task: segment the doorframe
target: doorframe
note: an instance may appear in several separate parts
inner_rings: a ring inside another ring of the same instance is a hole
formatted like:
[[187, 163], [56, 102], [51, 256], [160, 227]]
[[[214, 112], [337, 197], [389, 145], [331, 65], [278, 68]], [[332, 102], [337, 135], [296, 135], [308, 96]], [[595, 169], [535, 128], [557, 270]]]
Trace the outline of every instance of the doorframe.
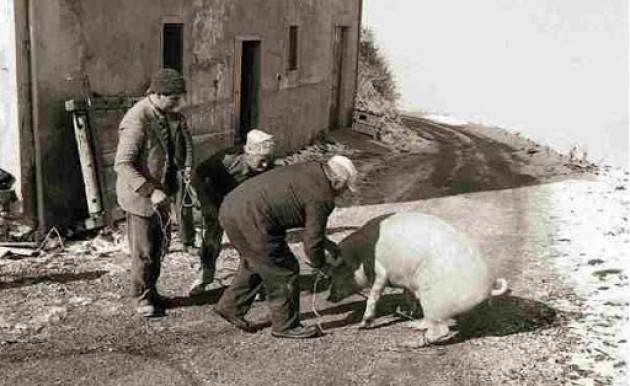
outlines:
[[241, 100], [241, 82], [242, 76], [241, 72], [242, 64], [243, 45], [245, 42], [252, 41], [258, 42], [259, 46], [258, 85], [256, 92], [256, 96], [258, 112], [258, 117], [260, 117], [260, 100], [262, 80], [263, 52], [263, 42], [261, 36], [257, 34], [236, 35], [234, 42], [233, 85], [233, 89], [232, 96], [233, 100], [232, 125], [233, 138], [231, 142], [235, 144], [239, 143], [240, 130]]

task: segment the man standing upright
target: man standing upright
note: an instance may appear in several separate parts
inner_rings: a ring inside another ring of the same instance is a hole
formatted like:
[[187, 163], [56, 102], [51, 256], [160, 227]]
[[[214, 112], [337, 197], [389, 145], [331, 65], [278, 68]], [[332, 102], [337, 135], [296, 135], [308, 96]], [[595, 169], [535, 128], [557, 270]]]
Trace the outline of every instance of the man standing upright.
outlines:
[[237, 146], [219, 151], [196, 167], [194, 172], [192, 184], [197, 193], [201, 208], [204, 232], [201, 247], [199, 251], [200, 263], [199, 273], [189, 290], [190, 295], [196, 295], [202, 293], [207, 285], [211, 283], [214, 279], [216, 260], [219, 255], [223, 231], [218, 218], [219, 208], [225, 196], [242, 182], [271, 168], [273, 164], [274, 150], [275, 144], [272, 136], [260, 130], [250, 130], [247, 135], [245, 146]]
[[352, 162], [344, 156], [334, 156], [323, 164], [312, 162], [278, 168], [246, 181], [228, 195], [221, 206], [219, 219], [231, 242], [239, 252], [241, 259], [238, 271], [213, 311], [236, 327], [252, 333], [255, 329], [244, 317], [249, 310], [261, 285], [265, 287], [272, 320], [272, 335], [276, 337], [301, 339], [317, 336], [320, 332], [315, 326], [305, 327], [299, 323], [299, 264], [285, 240], [288, 229], [303, 227], [303, 245], [311, 265], [316, 269], [325, 265], [325, 250], [330, 250], [334, 256], [338, 255], [337, 245], [325, 237], [328, 217], [335, 207], [334, 198], [347, 189], [355, 191], [357, 172]]
[[178, 112], [186, 91], [185, 81], [180, 73], [172, 69], [161, 69], [152, 78], [148, 96], [139, 101], [126, 113], [119, 126], [119, 138], [114, 167], [117, 174], [116, 190], [118, 203], [127, 213], [128, 239], [132, 263], [131, 276], [131, 296], [136, 299], [136, 312], [145, 317], [157, 316], [161, 312], [160, 298], [155, 287], [160, 273], [161, 259], [166, 253], [170, 239], [170, 199], [174, 197], [178, 188], [178, 172], [190, 175], [193, 162], [192, 155], [192, 139], [187, 129], [185, 117]]

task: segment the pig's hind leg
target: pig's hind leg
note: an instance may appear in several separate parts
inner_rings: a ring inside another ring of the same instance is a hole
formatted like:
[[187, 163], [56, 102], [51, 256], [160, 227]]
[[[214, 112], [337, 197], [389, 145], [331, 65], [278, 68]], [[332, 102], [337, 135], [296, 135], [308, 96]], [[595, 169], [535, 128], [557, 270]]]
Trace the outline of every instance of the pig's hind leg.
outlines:
[[425, 334], [428, 343], [436, 343], [448, 340], [454, 336], [457, 332], [451, 332], [447, 323], [442, 321], [432, 321], [430, 325]]
[[364, 314], [361, 322], [359, 328], [368, 328], [371, 324], [375, 316], [376, 308], [376, 304], [382, 294], [384, 288], [387, 282], [386, 274], [383, 269], [379, 270], [377, 266], [375, 280], [370, 290], [368, 297]]
[[[451, 338], [457, 334], [457, 332], [451, 332], [449, 328], [456, 325], [456, 321], [454, 319], [450, 318], [442, 320], [436, 318], [432, 314], [432, 310], [428, 309], [422, 319], [413, 321], [406, 323], [406, 327], [422, 331], [424, 340], [426, 344], [442, 342]], [[421, 291], [415, 291], [415, 296], [420, 302]]]
[[442, 342], [450, 339], [458, 333], [450, 331], [449, 326], [455, 322], [452, 319], [444, 321], [435, 321], [424, 318], [423, 319], [412, 321], [406, 324], [407, 327], [422, 331], [423, 345]]

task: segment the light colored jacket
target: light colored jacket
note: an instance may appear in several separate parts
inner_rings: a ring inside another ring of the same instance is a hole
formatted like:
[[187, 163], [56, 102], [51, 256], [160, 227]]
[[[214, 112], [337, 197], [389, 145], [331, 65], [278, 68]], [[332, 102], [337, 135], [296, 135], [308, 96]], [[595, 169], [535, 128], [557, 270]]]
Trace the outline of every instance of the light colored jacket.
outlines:
[[[152, 192], [156, 189], [161, 189], [169, 196], [173, 196], [177, 189], [177, 170], [192, 166], [192, 138], [188, 130], [184, 116], [180, 114], [162, 114], [146, 97], [135, 104], [124, 116], [119, 126], [119, 139], [115, 158], [114, 169], [117, 173], [116, 190], [118, 203], [122, 209], [133, 214], [145, 217], [153, 216], [154, 210], [150, 198]], [[168, 127], [171, 134], [172, 147], [169, 151], [167, 139], [163, 137], [162, 132], [164, 127]]]

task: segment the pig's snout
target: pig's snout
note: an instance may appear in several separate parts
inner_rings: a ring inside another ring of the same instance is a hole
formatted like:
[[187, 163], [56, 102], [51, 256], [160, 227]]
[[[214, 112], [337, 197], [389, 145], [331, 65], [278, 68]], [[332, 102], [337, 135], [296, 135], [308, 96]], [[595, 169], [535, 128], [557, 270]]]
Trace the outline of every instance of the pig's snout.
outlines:
[[330, 292], [327, 300], [331, 302], [338, 302], [352, 295], [360, 290], [354, 281], [351, 276], [344, 275], [344, 276], [333, 278], [333, 280], [330, 288]]

